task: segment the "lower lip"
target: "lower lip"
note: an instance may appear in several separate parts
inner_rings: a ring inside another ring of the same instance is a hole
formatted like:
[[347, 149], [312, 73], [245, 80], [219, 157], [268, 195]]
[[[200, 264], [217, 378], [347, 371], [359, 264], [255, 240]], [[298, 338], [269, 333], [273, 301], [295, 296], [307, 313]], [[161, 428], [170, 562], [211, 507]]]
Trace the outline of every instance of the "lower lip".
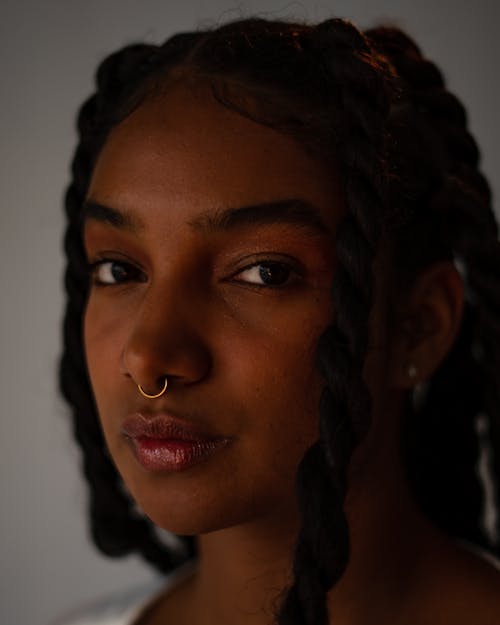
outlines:
[[189, 441], [165, 439], [157, 439], [146, 437], [138, 437], [132, 439], [134, 454], [139, 463], [148, 471], [162, 471], [177, 472], [185, 470], [206, 460], [228, 443], [229, 439], [221, 439], [194, 441]]

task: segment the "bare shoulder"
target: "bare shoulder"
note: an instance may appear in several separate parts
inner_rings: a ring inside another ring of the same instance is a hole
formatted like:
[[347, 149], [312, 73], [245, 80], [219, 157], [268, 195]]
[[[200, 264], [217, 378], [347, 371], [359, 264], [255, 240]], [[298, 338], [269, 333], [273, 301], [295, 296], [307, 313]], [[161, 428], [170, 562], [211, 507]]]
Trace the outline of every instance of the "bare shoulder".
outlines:
[[476, 618], [474, 622], [478, 625], [500, 625], [500, 563], [494, 563], [492, 558], [480, 556], [466, 551], [464, 556], [463, 587], [463, 592], [469, 595], [470, 604], [475, 607]]
[[500, 625], [500, 573], [499, 564], [494, 562], [492, 558], [474, 553], [463, 546], [453, 550], [452, 556], [443, 563], [432, 577], [433, 581], [433, 587], [430, 596], [432, 604], [428, 613], [434, 615], [432, 619], [433, 625], [449, 624], [458, 625]]

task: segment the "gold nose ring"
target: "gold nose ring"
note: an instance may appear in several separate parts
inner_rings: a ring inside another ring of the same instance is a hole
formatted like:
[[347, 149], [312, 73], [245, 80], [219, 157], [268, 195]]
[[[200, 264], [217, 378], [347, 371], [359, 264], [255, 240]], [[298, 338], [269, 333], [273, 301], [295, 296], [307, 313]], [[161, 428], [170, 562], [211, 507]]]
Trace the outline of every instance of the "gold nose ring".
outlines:
[[166, 390], [168, 385], [168, 380], [165, 376], [163, 388], [162, 389], [159, 393], [151, 395], [145, 392], [144, 390], [140, 384], [137, 385], [140, 393], [145, 397], [149, 399], [152, 399], [157, 398], [161, 396], [165, 393]]

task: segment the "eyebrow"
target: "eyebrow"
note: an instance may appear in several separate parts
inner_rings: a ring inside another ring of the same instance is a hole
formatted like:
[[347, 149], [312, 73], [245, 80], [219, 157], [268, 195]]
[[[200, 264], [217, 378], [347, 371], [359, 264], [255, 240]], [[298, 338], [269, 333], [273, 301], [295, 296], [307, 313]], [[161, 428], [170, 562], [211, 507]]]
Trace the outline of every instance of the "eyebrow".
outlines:
[[[281, 200], [264, 202], [241, 207], [220, 209], [207, 211], [188, 222], [194, 230], [212, 232], [229, 231], [248, 226], [259, 226], [285, 223], [299, 226], [323, 235], [331, 232], [321, 217], [317, 208], [309, 202], [300, 198], [289, 198]], [[144, 224], [142, 220], [127, 211], [120, 211], [92, 200], [84, 202], [82, 216], [82, 223], [91, 220], [110, 225], [117, 229], [137, 232], [144, 229]]]
[[330, 231], [320, 216], [317, 208], [305, 200], [297, 198], [292, 198], [275, 201], [271, 201], [234, 208], [220, 209], [213, 211], [207, 211], [189, 223], [194, 229], [212, 231], [227, 231], [246, 226], [288, 223], [309, 228], [325, 234]]
[[144, 229], [144, 225], [142, 221], [127, 211], [121, 211], [102, 204], [93, 200], [88, 200], [83, 203], [80, 221], [83, 226], [88, 220], [106, 224], [118, 229], [133, 232], [137, 232]]

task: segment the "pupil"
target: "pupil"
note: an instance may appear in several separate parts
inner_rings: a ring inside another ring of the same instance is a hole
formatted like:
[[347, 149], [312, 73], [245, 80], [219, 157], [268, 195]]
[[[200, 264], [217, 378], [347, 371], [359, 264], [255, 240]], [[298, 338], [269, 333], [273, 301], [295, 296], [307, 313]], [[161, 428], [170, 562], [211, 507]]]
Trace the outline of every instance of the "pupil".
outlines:
[[265, 284], [275, 285], [279, 285], [285, 283], [289, 276], [289, 269], [284, 265], [276, 263], [268, 263], [264, 265], [261, 265], [259, 271], [260, 277]]

